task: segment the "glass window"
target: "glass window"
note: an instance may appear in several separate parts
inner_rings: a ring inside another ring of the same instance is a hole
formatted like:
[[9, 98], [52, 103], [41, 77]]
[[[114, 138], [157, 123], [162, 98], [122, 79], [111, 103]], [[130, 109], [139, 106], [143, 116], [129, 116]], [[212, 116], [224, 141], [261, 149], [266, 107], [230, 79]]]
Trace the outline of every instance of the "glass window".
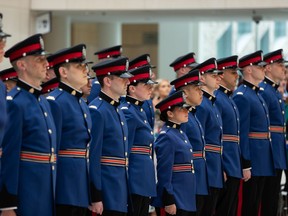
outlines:
[[220, 38], [217, 41], [217, 57], [220, 58], [230, 56], [232, 55], [232, 26], [230, 25]]
[[238, 35], [242, 35], [244, 34], [251, 33], [252, 31], [252, 27], [251, 22], [238, 22]]
[[284, 21], [276, 21], [274, 26], [275, 26], [274, 30], [274, 34], [275, 38], [283, 37], [286, 36], [286, 22]]
[[260, 44], [260, 48], [263, 52], [264, 53], [268, 53], [269, 51], [269, 31], [266, 31], [262, 38], [261, 37]]

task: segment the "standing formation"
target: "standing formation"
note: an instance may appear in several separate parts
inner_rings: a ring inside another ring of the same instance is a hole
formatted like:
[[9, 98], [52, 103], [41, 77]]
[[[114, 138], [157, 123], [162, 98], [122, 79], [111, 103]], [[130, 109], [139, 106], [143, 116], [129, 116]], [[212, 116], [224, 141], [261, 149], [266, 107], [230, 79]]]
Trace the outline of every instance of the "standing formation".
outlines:
[[[284, 102], [278, 89], [280, 81], [285, 80], [285, 62], [282, 49], [265, 54], [260, 50], [239, 58], [235, 55], [219, 59], [211, 58], [201, 63], [196, 62], [195, 53], [191, 52], [177, 58], [170, 65], [177, 74], [177, 78], [171, 82], [172, 90], [167, 80], [155, 81], [149, 54], [143, 54], [131, 60], [123, 56], [121, 44], [96, 52], [99, 61], [91, 67], [97, 77], [91, 77], [89, 66], [93, 62], [86, 60], [86, 44], [79, 44], [48, 55], [44, 48], [44, 42], [41, 34], [36, 34], [16, 44], [5, 52], [5, 57], [10, 59], [12, 67], [0, 72], [0, 160], [0, 215], [81, 216], [93, 215], [114, 216], [176, 215], [181, 216], [253, 216], [263, 215], [272, 216], [277, 214], [281, 179], [282, 173], [287, 167], [285, 135], [286, 131]], [[0, 47], [2, 50], [9, 35], [0, 29]], [[244, 81], [237, 87], [240, 72]], [[153, 133], [157, 130], [157, 136]]]

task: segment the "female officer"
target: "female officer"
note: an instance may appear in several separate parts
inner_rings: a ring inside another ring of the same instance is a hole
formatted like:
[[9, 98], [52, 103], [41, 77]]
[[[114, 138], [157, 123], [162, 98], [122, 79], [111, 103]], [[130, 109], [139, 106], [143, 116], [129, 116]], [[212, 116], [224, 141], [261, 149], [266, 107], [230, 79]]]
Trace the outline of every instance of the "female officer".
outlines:
[[128, 167], [130, 194], [130, 205], [128, 209], [128, 215], [135, 216], [139, 216], [148, 215], [150, 201], [150, 197], [156, 196], [156, 188], [154, 164], [152, 158], [152, 149], [154, 138], [153, 130], [150, 125], [145, 112], [142, 107], [144, 101], [150, 99], [152, 91], [152, 86], [155, 82], [151, 80], [151, 67], [149, 66], [144, 66], [128, 71], [134, 76], [129, 79], [130, 83], [127, 90], [126, 102], [125, 102], [120, 106], [125, 116], [129, 133], [128, 134], [128, 145], [129, 163]]
[[188, 108], [183, 97], [183, 91], [178, 91], [156, 105], [156, 108], [159, 108], [161, 112], [160, 117], [165, 123], [155, 143], [155, 148], [157, 159], [157, 176], [158, 180], [157, 187], [157, 196], [153, 202], [153, 205], [157, 207], [164, 207], [167, 215], [188, 216], [192, 216], [196, 215], [196, 189], [193, 162], [193, 154], [192, 147], [185, 133], [180, 128], [181, 124], [188, 121]]

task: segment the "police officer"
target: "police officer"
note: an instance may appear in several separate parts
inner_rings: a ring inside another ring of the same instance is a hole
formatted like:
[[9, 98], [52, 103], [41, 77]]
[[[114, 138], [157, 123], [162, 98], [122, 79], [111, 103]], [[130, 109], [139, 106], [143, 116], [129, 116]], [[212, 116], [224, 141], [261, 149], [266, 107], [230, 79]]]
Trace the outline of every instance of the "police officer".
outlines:
[[157, 176], [158, 180], [157, 187], [157, 196], [153, 202], [153, 206], [160, 207], [164, 207], [167, 214], [165, 215], [189, 216], [196, 215], [196, 189], [193, 160], [193, 152], [192, 147], [185, 133], [180, 128], [182, 123], [188, 122], [188, 113], [189, 105], [185, 104], [184, 95], [182, 91], [178, 91], [156, 105], [156, 108], [160, 109], [161, 113], [160, 117], [165, 123], [160, 133], [155, 142], [155, 150], [157, 158]]
[[127, 214], [128, 195], [128, 182], [127, 178], [128, 170], [128, 133], [126, 120], [122, 110], [118, 108], [120, 96], [126, 94], [131, 74], [127, 73], [129, 62], [126, 57], [124, 57], [103, 61], [91, 67], [96, 74], [101, 87], [101, 91], [98, 97], [89, 104], [89, 109], [91, 113], [92, 121], [92, 136], [91, 151], [90, 170], [93, 169], [100, 171], [100, 174], [91, 175], [91, 186], [93, 191], [92, 196], [92, 211], [100, 215], [104, 207], [103, 216], [119, 216]]
[[[99, 61], [103, 61], [112, 58], [116, 58], [122, 55], [122, 46], [120, 45], [116, 45], [118, 46], [109, 47], [101, 50], [94, 53], [94, 55], [97, 55]], [[89, 96], [87, 99], [89, 104], [93, 99], [94, 99], [99, 96], [100, 90], [101, 90], [101, 86], [97, 79], [97, 77], [96, 76], [92, 82], [92, 84], [91, 91]]]
[[215, 209], [218, 198], [221, 188], [223, 188], [223, 178], [222, 155], [222, 122], [220, 114], [215, 104], [216, 96], [215, 98], [214, 91], [218, 89], [221, 78], [220, 75], [222, 72], [217, 70], [217, 63], [215, 58], [210, 58], [197, 66], [195, 69], [199, 69], [201, 75], [200, 80], [204, 85], [202, 86], [203, 96], [203, 100], [200, 106], [197, 107], [196, 114], [203, 128], [205, 136], [205, 149], [208, 175], [209, 195], [205, 197], [203, 211], [203, 215], [212, 215]]
[[57, 77], [56, 76], [53, 66], [53, 55], [49, 55], [47, 58], [48, 64], [47, 71], [45, 79], [41, 85], [42, 89], [42, 94], [47, 96], [47, 94], [48, 94], [58, 87], [59, 83], [59, 78]]
[[273, 164], [272, 149], [270, 140], [269, 121], [269, 115], [266, 104], [259, 92], [259, 84], [264, 78], [264, 72], [263, 65], [267, 65], [263, 60], [262, 50], [261, 52], [260, 50], [247, 55], [239, 59], [239, 66], [242, 70], [244, 79], [242, 84], [233, 92], [233, 99], [238, 108], [240, 117], [240, 145], [242, 158], [243, 178], [244, 182], [243, 183], [242, 208], [240, 207], [242, 211], [242, 215], [258, 215], [259, 206], [266, 176], [273, 176], [275, 173]]
[[238, 65], [238, 56], [232, 56], [224, 58], [217, 60], [218, 70], [224, 71], [221, 80], [219, 89], [215, 93], [216, 98], [215, 104], [219, 111], [221, 118], [222, 116], [223, 130], [223, 156], [222, 154], [223, 162], [223, 167], [225, 175], [225, 185], [223, 189], [220, 194], [218, 203], [216, 211], [216, 215], [225, 216], [236, 215], [238, 196], [238, 191], [240, 183], [240, 179], [242, 178], [242, 173], [240, 148], [239, 144], [240, 138], [240, 128], [239, 115], [238, 110], [236, 105], [232, 99], [232, 94], [237, 84], [238, 75], [237, 71]]
[[[169, 66], [173, 68], [176, 74], [176, 78], [180, 78], [182, 76], [186, 74], [198, 65], [197, 61], [196, 63], [195, 53], [193, 52], [191, 52], [184, 55], [180, 56], [173, 61]], [[170, 93], [170, 95], [174, 93], [176, 88], [172, 87]]]
[[[53, 110], [56, 125], [60, 129], [58, 159], [56, 186], [56, 211], [57, 215], [65, 215], [78, 216], [85, 215], [90, 203], [89, 196], [89, 154], [91, 135], [90, 135], [92, 124], [88, 107], [81, 97], [82, 96], [81, 87], [87, 84], [88, 69], [86, 59], [86, 47], [83, 43], [73, 47], [64, 49], [57, 52], [50, 56], [56, 74], [60, 81], [58, 88], [51, 92], [47, 98]], [[55, 114], [57, 111], [57, 117]]]
[[[150, 55], [148, 54], [144, 54], [135, 58], [129, 62], [129, 70], [137, 68], [144, 66], [150, 66], [151, 68], [151, 69], [156, 67], [150, 64]], [[147, 116], [147, 119], [152, 129], [154, 129], [155, 117], [154, 107], [151, 98], [150, 98], [146, 100], [145, 100], [143, 105], [142, 106]], [[152, 80], [153, 78], [152, 79], [153, 74], [152, 73], [151, 78]]]
[[272, 142], [272, 149], [274, 165], [276, 175], [267, 177], [265, 182], [263, 194], [262, 198], [261, 211], [261, 215], [265, 215], [270, 216], [277, 215], [278, 204], [281, 178], [283, 170], [287, 169], [286, 146], [285, 133], [286, 129], [285, 120], [285, 111], [284, 102], [280, 93], [278, 89], [280, 81], [285, 78], [285, 69], [284, 62], [283, 51], [284, 50], [281, 49], [268, 53], [264, 56], [264, 60], [267, 64], [265, 67], [265, 76], [264, 80], [260, 84], [260, 93], [266, 103], [269, 112], [270, 122], [270, 127]]
[[171, 84], [175, 86], [176, 91], [182, 90], [185, 94], [186, 99], [186, 103], [190, 105], [188, 122], [181, 125], [181, 129], [185, 132], [192, 146], [193, 150], [193, 157], [195, 173], [196, 183], [197, 184], [196, 191], [196, 197], [197, 215], [203, 215], [204, 200], [208, 193], [208, 183], [207, 168], [205, 154], [205, 145], [204, 132], [202, 128], [201, 124], [196, 116], [196, 112], [197, 106], [201, 105], [203, 93], [201, 89], [200, 75], [199, 70], [196, 69], [191, 71], [187, 74], [183, 76], [172, 81]]
[[[1, 165], [2, 147], [2, 141], [4, 136], [5, 126], [7, 120], [6, 105], [6, 91], [5, 86], [1, 80], [0, 81], [0, 105], [1, 103], [0, 110], [1, 115], [0, 118], [0, 173], [1, 171]], [[2, 31], [2, 20], [3, 16], [1, 12], [0, 14], [0, 64], [3, 60], [4, 53], [4, 49], [6, 44], [6, 38], [12, 36], [6, 33]], [[1, 186], [1, 178], [0, 180], [0, 188]]]
[[132, 204], [129, 209], [128, 214], [132, 216], [148, 216], [150, 197], [156, 196], [156, 185], [154, 163], [152, 159], [152, 151], [154, 140], [154, 134], [147, 117], [142, 107], [145, 101], [151, 97], [152, 90], [152, 86], [155, 82], [151, 80], [152, 71], [149, 65], [139, 67], [128, 71], [134, 76], [129, 78], [130, 84], [127, 91], [126, 102], [120, 105], [120, 107], [124, 114], [127, 122], [128, 132], [128, 142], [129, 146], [128, 150], [129, 158], [129, 164], [128, 168], [129, 178], [129, 184]]
[[46, 69], [48, 64], [45, 54], [42, 37], [40, 34], [36, 34], [16, 44], [5, 53], [5, 57], [9, 58], [18, 75], [17, 86], [8, 93], [7, 98], [9, 120], [6, 127], [6, 132], [3, 143], [2, 168], [1, 172], [3, 183], [1, 191], [0, 207], [2, 208], [2, 215], [21, 215], [25, 216], [36, 215], [40, 215], [49, 216], [54, 215], [54, 203], [56, 172], [56, 131], [49, 104], [45, 98], [41, 95], [41, 89], [40, 85], [46, 75]]
[[8, 92], [16, 86], [16, 83], [18, 78], [16, 70], [12, 67], [1, 71], [0, 74], [0, 80], [2, 80], [5, 85], [6, 89], [7, 93]]

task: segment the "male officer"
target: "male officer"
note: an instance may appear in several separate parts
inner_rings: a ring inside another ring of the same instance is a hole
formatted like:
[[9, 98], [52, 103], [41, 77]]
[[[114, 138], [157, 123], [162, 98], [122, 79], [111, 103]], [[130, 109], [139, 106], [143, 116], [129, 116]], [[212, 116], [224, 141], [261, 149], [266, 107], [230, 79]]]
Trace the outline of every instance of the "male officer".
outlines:
[[46, 95], [51, 92], [58, 87], [59, 83], [59, 78], [57, 77], [56, 76], [53, 66], [53, 60], [52, 62], [53, 55], [49, 55], [47, 58], [48, 64], [47, 71], [45, 79], [41, 85], [42, 89], [42, 94]]
[[[186, 74], [198, 65], [197, 61], [196, 63], [195, 53], [191, 52], [191, 53], [186, 54], [179, 57], [172, 62], [169, 66], [173, 68], [176, 74], [176, 78], [180, 78], [182, 76]], [[175, 92], [175, 88], [173, 87], [172, 87], [170, 92], [169, 95], [173, 94]]]
[[200, 80], [204, 85], [202, 86], [203, 96], [203, 100], [201, 104], [197, 109], [196, 114], [203, 128], [205, 136], [205, 147], [207, 167], [208, 176], [209, 194], [204, 201], [204, 206], [203, 215], [212, 215], [215, 209], [218, 198], [221, 188], [223, 188], [223, 178], [222, 155], [222, 122], [221, 117], [215, 103], [216, 98], [213, 92], [218, 89], [221, 78], [220, 75], [222, 72], [217, 70], [217, 63], [215, 58], [211, 58], [198, 65], [195, 69], [199, 69], [201, 75]]
[[[0, 114], [1, 112], [0, 119], [0, 173], [1, 171], [1, 165], [2, 147], [2, 142], [4, 134], [6, 121], [7, 120], [6, 107], [6, 91], [5, 86], [1, 80], [0, 81], [0, 105], [1, 103], [0, 110]], [[0, 64], [3, 60], [4, 53], [4, 49], [6, 44], [6, 38], [12, 36], [6, 33], [2, 31], [2, 20], [3, 16], [1, 12], [0, 14]], [[0, 187], [1, 185], [1, 178], [0, 180]]]
[[103, 216], [117, 216], [126, 215], [127, 211], [128, 197], [127, 179], [128, 169], [128, 131], [125, 117], [122, 111], [118, 108], [120, 96], [125, 95], [127, 91], [127, 87], [129, 83], [129, 79], [132, 75], [127, 72], [129, 61], [124, 57], [103, 61], [93, 66], [92, 68], [96, 74], [101, 87], [101, 91], [98, 97], [89, 104], [89, 109], [91, 113], [92, 123], [92, 133], [90, 170], [94, 169], [101, 172], [101, 175], [91, 175], [91, 186], [93, 191], [92, 196], [92, 205], [90, 209], [94, 212], [101, 214], [103, 208]]
[[[144, 54], [135, 58], [129, 62], [129, 70], [137, 68], [144, 66], [150, 66], [151, 68], [155, 68], [155, 66], [151, 65], [150, 62], [150, 55], [148, 54]], [[153, 104], [151, 99], [147, 99], [149, 100], [145, 100], [143, 105], [142, 106], [147, 116], [148, 121], [152, 129], [154, 128], [155, 114]], [[151, 79], [152, 77], [154, 75], [151, 75]]]
[[222, 118], [223, 128], [223, 156], [222, 154], [223, 162], [223, 168], [226, 175], [225, 178], [225, 184], [224, 188], [221, 192], [219, 198], [218, 204], [216, 210], [216, 215], [223, 216], [236, 215], [237, 205], [238, 189], [240, 184], [240, 180], [242, 177], [242, 172], [239, 141], [240, 132], [239, 115], [238, 110], [236, 105], [232, 99], [232, 94], [237, 84], [238, 75], [237, 71], [238, 65], [238, 56], [230, 56], [230, 57], [219, 59], [217, 60], [218, 70], [224, 71], [221, 80], [219, 89], [215, 93], [216, 98], [215, 104], [219, 111]]
[[191, 52], [191, 53], [186, 54], [179, 57], [172, 62], [169, 66], [173, 68], [176, 74], [177, 79], [178, 78], [186, 74], [191, 70], [197, 66], [198, 65], [195, 58], [195, 53]]
[[259, 92], [259, 84], [264, 78], [264, 72], [263, 65], [264, 65], [262, 52], [260, 50], [247, 55], [239, 59], [239, 66], [242, 70], [244, 79], [243, 82], [233, 94], [233, 99], [238, 108], [240, 117], [240, 145], [242, 158], [243, 178], [243, 186], [242, 215], [258, 215], [259, 205], [265, 181], [265, 177], [275, 175], [274, 169], [271, 144], [270, 140], [269, 121], [269, 114], [265, 102]]
[[12, 67], [1, 71], [0, 74], [0, 80], [2, 80], [6, 87], [6, 91], [8, 92], [13, 89], [16, 85], [17, 80], [18, 78], [16, 70]]
[[286, 129], [285, 120], [285, 104], [279, 91], [278, 90], [279, 84], [285, 77], [285, 69], [284, 62], [283, 51], [284, 50], [280, 49], [269, 53], [264, 56], [264, 60], [267, 64], [265, 67], [265, 76], [264, 80], [260, 84], [260, 93], [265, 101], [268, 108], [270, 120], [270, 129], [272, 141], [272, 149], [274, 165], [276, 175], [267, 177], [265, 182], [263, 194], [262, 198], [261, 211], [261, 215], [265, 215], [270, 216], [277, 215], [278, 202], [279, 198], [280, 186], [281, 178], [283, 170], [287, 169], [286, 148], [285, 133]]
[[2, 215], [20, 215], [27, 216], [36, 215], [49, 216], [54, 215], [54, 203], [56, 172], [56, 131], [49, 104], [45, 98], [41, 95], [41, 82], [44, 80], [48, 63], [46, 58], [41, 34], [36, 34], [16, 44], [5, 53], [5, 57], [9, 57], [10, 61], [17, 72], [18, 76], [17, 86], [8, 93], [7, 98], [8, 112], [9, 120], [6, 127], [6, 132], [3, 142], [2, 169], [1, 174], [3, 183], [0, 196], [0, 206], [2, 210]]
[[[122, 46], [120, 45], [116, 45], [118, 46], [109, 47], [101, 50], [94, 53], [94, 55], [97, 55], [99, 61], [103, 61], [107, 59], [120, 57], [122, 53]], [[96, 76], [96, 78], [93, 80], [90, 94], [87, 99], [89, 104], [93, 99], [94, 99], [99, 96], [99, 95], [101, 88]]]
[[[47, 98], [49, 100], [54, 116], [56, 125], [60, 130], [57, 173], [56, 184], [56, 215], [85, 216], [87, 210], [90, 203], [89, 196], [89, 152], [91, 136], [90, 134], [92, 125], [88, 107], [82, 98], [81, 87], [87, 84], [87, 77], [88, 69], [86, 59], [86, 47], [83, 43], [73, 47], [64, 49], [57, 52], [50, 56], [56, 75], [60, 81], [58, 88], [53, 91]], [[57, 116], [54, 115], [57, 111]]]
[[197, 187], [196, 188], [196, 197], [197, 215], [203, 215], [204, 200], [208, 193], [208, 183], [207, 168], [205, 154], [205, 145], [204, 132], [202, 128], [201, 124], [196, 116], [196, 111], [197, 107], [201, 104], [203, 97], [202, 98], [203, 93], [201, 89], [200, 74], [199, 70], [196, 69], [191, 71], [187, 74], [183, 76], [172, 81], [171, 84], [175, 86], [176, 91], [182, 90], [186, 97], [186, 103], [192, 106], [189, 110], [188, 122], [180, 126], [186, 134], [193, 148], [193, 157], [195, 173]]

